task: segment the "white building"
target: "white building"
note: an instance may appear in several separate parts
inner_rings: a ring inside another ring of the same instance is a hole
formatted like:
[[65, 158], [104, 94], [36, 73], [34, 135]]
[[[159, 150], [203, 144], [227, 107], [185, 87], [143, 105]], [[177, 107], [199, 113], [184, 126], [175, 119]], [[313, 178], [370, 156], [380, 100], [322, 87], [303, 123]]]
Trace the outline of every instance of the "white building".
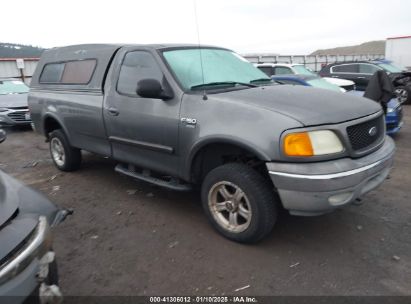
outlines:
[[0, 78], [17, 78], [23, 80], [26, 84], [30, 84], [31, 78], [34, 72], [38, 62], [40, 58], [0, 58]]
[[399, 65], [403, 66], [411, 70], [411, 36], [404, 36], [400, 37], [395, 37], [387, 38], [386, 44], [386, 48], [385, 52], [386, 58], [393, 61]]

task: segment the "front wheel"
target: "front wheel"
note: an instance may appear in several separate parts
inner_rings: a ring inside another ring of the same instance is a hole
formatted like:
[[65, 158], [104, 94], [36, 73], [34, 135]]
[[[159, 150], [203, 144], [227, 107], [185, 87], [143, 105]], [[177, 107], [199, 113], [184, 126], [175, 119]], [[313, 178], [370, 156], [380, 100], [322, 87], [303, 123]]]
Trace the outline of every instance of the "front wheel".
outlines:
[[69, 142], [65, 134], [60, 130], [56, 130], [51, 132], [49, 138], [50, 146], [49, 146], [52, 159], [57, 168], [63, 171], [73, 171], [79, 168], [81, 164], [81, 150], [70, 146]]
[[227, 238], [234, 241], [245, 243], [251, 243], [256, 242], [262, 239], [270, 233], [276, 221], [277, 215], [278, 200], [274, 192], [272, 184], [255, 170], [244, 164], [231, 163], [223, 165], [212, 170], [205, 178], [202, 187], [202, 201], [204, 210], [211, 223], [217, 231]]
[[395, 88], [395, 93], [400, 103], [407, 104], [411, 103], [411, 86], [399, 86]]

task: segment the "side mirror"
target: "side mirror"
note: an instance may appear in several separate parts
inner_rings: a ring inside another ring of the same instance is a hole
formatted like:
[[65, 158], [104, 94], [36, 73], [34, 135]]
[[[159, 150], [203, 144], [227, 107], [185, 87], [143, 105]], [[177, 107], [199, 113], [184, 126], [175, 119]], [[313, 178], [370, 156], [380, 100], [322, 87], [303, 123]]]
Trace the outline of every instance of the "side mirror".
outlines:
[[137, 84], [137, 94], [140, 96], [145, 98], [162, 99], [164, 100], [173, 98], [173, 95], [164, 91], [161, 84], [160, 83], [157, 79], [142, 79], [144, 80], [140, 80]]
[[7, 136], [6, 132], [2, 129], [0, 129], [0, 143], [4, 142], [6, 140]]

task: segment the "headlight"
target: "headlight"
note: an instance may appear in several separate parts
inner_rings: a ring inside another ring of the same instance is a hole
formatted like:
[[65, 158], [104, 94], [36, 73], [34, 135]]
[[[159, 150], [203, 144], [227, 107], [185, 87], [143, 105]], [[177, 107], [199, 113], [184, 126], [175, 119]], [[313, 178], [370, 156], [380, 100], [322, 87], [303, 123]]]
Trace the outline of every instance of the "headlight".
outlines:
[[0, 112], [5, 112], [9, 110], [6, 108], [0, 108]]
[[290, 156], [313, 156], [331, 154], [342, 152], [344, 148], [341, 142], [334, 132], [329, 130], [318, 130], [320, 131], [315, 131], [292, 133], [286, 135], [283, 141], [283, 150], [285, 155]]

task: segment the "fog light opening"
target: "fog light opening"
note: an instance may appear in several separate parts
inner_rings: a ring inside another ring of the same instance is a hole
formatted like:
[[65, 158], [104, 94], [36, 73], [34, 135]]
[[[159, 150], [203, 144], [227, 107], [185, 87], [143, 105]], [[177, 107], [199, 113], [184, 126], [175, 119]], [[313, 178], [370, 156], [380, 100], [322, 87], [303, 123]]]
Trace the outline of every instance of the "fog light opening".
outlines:
[[345, 204], [349, 202], [353, 197], [353, 192], [343, 192], [345, 193], [341, 193], [334, 195], [330, 196], [328, 199], [329, 203], [333, 206], [337, 206]]

